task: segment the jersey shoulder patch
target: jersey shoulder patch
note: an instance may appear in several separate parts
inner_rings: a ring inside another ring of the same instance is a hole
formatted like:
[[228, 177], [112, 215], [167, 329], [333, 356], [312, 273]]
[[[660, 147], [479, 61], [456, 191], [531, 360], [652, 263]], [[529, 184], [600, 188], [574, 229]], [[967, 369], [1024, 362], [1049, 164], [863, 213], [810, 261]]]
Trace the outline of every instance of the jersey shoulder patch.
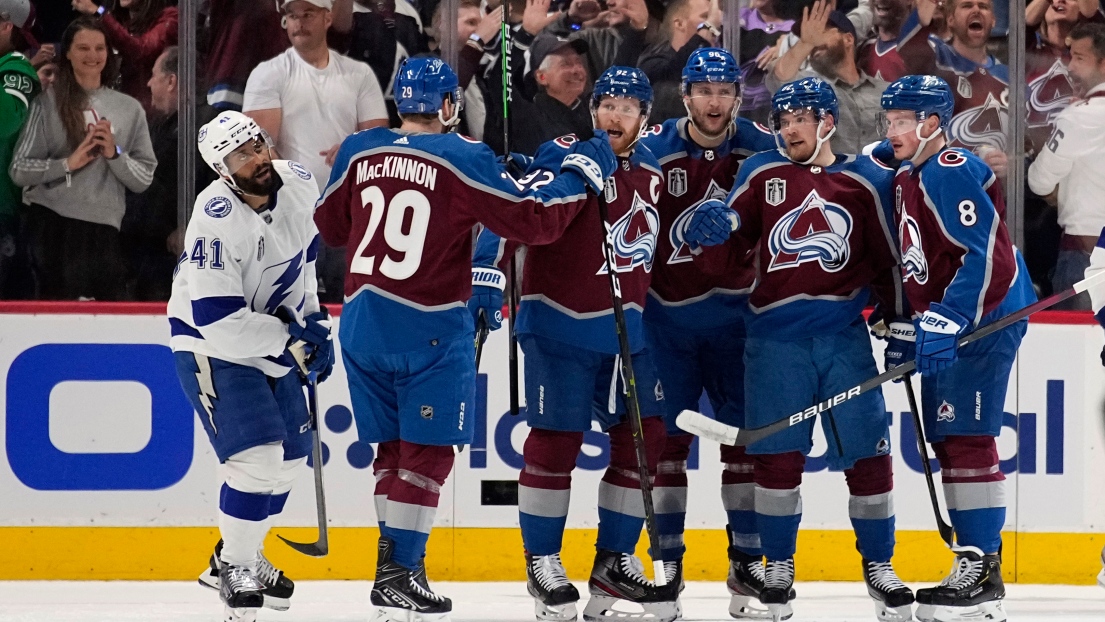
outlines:
[[948, 167], [958, 167], [966, 164], [967, 160], [965, 153], [958, 149], [946, 149], [939, 154], [938, 158], [938, 162], [941, 166]]
[[312, 180], [312, 173], [304, 166], [298, 162], [289, 160], [287, 163], [288, 168], [299, 177], [304, 180]]
[[231, 200], [223, 196], [215, 196], [208, 200], [204, 206], [204, 212], [209, 216], [213, 218], [223, 218], [231, 213], [233, 206]]

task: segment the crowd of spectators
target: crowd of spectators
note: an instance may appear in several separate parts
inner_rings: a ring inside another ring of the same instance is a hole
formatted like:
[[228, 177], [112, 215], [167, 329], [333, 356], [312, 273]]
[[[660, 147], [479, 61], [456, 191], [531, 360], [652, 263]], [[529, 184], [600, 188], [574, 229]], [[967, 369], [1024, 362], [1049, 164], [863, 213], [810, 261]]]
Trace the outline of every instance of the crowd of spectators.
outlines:
[[[176, 45], [180, 16], [174, 0], [0, 0], [0, 164], [7, 174], [0, 181], [0, 298], [165, 300], [180, 249], [177, 202], [179, 184], [207, 185], [213, 177], [201, 167], [186, 180], [177, 177], [177, 103], [183, 59]], [[767, 125], [771, 95], [787, 81], [815, 75], [831, 82], [841, 103], [834, 144], [840, 152], [859, 152], [879, 139], [880, 96], [887, 83], [910, 73], [931, 73], [945, 78], [956, 92], [956, 111], [949, 133], [953, 145], [976, 151], [1004, 181], [1012, 165], [1006, 155], [1010, 133], [1007, 0], [744, 0], [739, 7], [740, 115]], [[197, 73], [199, 123], [226, 109], [243, 110], [272, 137], [279, 157], [301, 161], [323, 187], [339, 143], [352, 132], [378, 126], [398, 126], [391, 84], [405, 57], [441, 54], [445, 29], [442, 0], [205, 0], [200, 3]], [[504, 150], [504, 75], [501, 65], [501, 22], [505, 10], [510, 31], [509, 108], [511, 150], [531, 155], [542, 142], [566, 133], [590, 136], [589, 92], [594, 79], [612, 64], [639, 66], [654, 86], [653, 124], [685, 113], [680, 86], [681, 68], [694, 49], [726, 44], [720, 0], [504, 0], [459, 0], [456, 29], [457, 69], [465, 103], [460, 130], [500, 153]], [[1098, 0], [1029, 0], [1025, 9], [1026, 126], [1025, 255], [1040, 294], [1068, 284], [1088, 256], [1089, 240], [1104, 224], [1101, 150], [1105, 129], [1080, 152], [1055, 129], [1073, 105], [1088, 106], [1078, 117], [1083, 138], [1105, 124], [1102, 85], [1105, 78], [1105, 21]], [[327, 249], [319, 262], [320, 296], [340, 301], [345, 249]]]

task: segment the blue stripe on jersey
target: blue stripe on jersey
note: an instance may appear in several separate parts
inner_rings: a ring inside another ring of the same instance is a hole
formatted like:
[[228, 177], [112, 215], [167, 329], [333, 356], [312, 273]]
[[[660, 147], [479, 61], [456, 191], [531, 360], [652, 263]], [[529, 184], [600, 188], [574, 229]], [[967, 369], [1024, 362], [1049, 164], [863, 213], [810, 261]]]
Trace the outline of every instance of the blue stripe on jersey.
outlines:
[[661, 304], [651, 290], [647, 298], [644, 318], [647, 323], [686, 330], [709, 331], [743, 321], [747, 310], [748, 294], [734, 294], [713, 290], [704, 294], [705, 298], [676, 305]]
[[243, 520], [256, 522], [265, 520], [269, 515], [271, 494], [258, 494], [239, 491], [223, 483], [220, 495], [219, 508], [226, 515]]
[[242, 296], [216, 296], [197, 299], [191, 302], [193, 319], [196, 326], [201, 327], [210, 325], [246, 307], [246, 302]]
[[293, 358], [289, 352], [285, 351], [279, 357], [269, 356], [262, 357], [267, 361], [276, 364], [284, 366], [290, 369], [295, 369], [298, 365], [294, 358]]
[[306, 262], [308, 263], [316, 261], [320, 242], [320, 235], [316, 234], [309, 245], [306, 252]]
[[184, 321], [174, 317], [168, 317], [171, 331], [171, 336], [187, 336], [199, 339], [204, 339], [201, 333], [193, 327], [189, 325]]
[[[587, 350], [609, 354], [619, 354], [620, 350], [612, 309], [594, 317], [581, 318], [571, 312], [540, 300], [523, 299], [519, 305], [517, 334], [534, 334]], [[624, 310], [626, 329], [632, 354], [645, 348], [641, 311], [628, 305]]]
[[847, 300], [822, 298], [796, 299], [792, 298], [765, 309], [752, 308], [747, 318], [747, 335], [756, 337], [785, 340], [794, 340], [834, 334], [848, 327], [861, 314], [869, 299], [869, 292], [865, 287], [853, 299]]

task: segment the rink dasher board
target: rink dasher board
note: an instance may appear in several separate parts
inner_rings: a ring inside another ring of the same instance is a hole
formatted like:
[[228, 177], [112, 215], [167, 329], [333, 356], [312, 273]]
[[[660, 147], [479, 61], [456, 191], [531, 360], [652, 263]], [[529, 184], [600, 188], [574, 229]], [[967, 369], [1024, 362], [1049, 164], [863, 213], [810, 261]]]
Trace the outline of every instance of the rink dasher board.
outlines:
[[[0, 578], [179, 578], [194, 574], [192, 552], [211, 548], [220, 477], [215, 457], [176, 380], [162, 306], [159, 314], [6, 314], [0, 321], [0, 362], [5, 422], [0, 428], [6, 458], [0, 464], [0, 536], [8, 544], [0, 555]], [[1104, 332], [1076, 314], [1049, 314], [1058, 323], [1032, 322], [1013, 372], [1006, 401], [1007, 421], [998, 445], [1009, 482], [1005, 572], [1012, 581], [1091, 583], [1105, 532], [1105, 460], [1102, 403], [1105, 398], [1105, 373], [1098, 359]], [[456, 470], [444, 487], [431, 549], [440, 578], [518, 579], [521, 566], [516, 508], [484, 494], [517, 477], [526, 425], [508, 414], [505, 333], [492, 333], [482, 363], [473, 445], [457, 456]], [[335, 553], [322, 561], [287, 555], [302, 578], [364, 578], [370, 576], [375, 532], [370, 448], [358, 442], [349, 418], [349, 396], [339, 356], [338, 368], [319, 393], [330, 457], [325, 470]], [[888, 384], [883, 390], [890, 415], [896, 478], [895, 503], [900, 544], [895, 562], [903, 576], [938, 579], [948, 568], [935, 535], [902, 386]], [[852, 564], [827, 564], [839, 554], [855, 556], [843, 476], [823, 470], [824, 439], [818, 428], [803, 491], [804, 504], [798, 576], [807, 580], [857, 578]], [[704, 579], [723, 578], [724, 543], [717, 446], [702, 441], [692, 455], [687, 519], [688, 575]], [[597, 519], [597, 488], [607, 454], [600, 433], [589, 433], [575, 475], [568, 529], [564, 555], [573, 574], [587, 573]], [[310, 471], [305, 467], [278, 526], [309, 526], [315, 521]], [[147, 548], [190, 552], [151, 560], [139, 577], [105, 559], [126, 541]], [[1052, 559], [1057, 547], [1078, 556], [1059, 565]], [[876, 357], [881, 361], [881, 342], [874, 341]]]

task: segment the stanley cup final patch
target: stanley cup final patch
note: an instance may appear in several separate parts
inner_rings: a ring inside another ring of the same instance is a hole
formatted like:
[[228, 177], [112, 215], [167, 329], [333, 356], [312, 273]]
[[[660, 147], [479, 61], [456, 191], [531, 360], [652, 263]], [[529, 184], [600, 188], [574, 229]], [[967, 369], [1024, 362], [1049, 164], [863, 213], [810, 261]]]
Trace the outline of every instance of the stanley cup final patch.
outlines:
[[784, 202], [786, 197], [786, 181], [780, 178], [773, 178], [765, 181], [765, 199], [767, 203], [773, 206], [777, 206]]
[[681, 168], [674, 168], [668, 172], [668, 180], [667, 188], [670, 195], [677, 197], [684, 195], [687, 191], [687, 177], [685, 169]]

